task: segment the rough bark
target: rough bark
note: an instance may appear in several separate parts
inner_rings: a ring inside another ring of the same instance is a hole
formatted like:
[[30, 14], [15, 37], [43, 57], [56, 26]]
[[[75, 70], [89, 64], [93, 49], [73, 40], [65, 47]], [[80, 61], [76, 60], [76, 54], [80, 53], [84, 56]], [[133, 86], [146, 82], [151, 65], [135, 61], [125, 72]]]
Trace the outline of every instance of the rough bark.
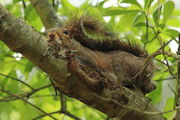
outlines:
[[[123, 101], [119, 103], [119, 99], [112, 99], [107, 93], [106, 98], [102, 95], [97, 94], [89, 89], [87, 85], [80, 79], [74, 74], [70, 75], [69, 74], [67, 66], [67, 61], [62, 59], [55, 58], [54, 56], [48, 56], [44, 58], [43, 54], [47, 47], [47, 38], [46, 38], [32, 28], [26, 24], [21, 20], [13, 16], [4, 9], [2, 5], [0, 5], [0, 38], [12, 51], [18, 52], [22, 54], [50, 76], [56, 83], [57, 87], [68, 96], [73, 97], [83, 102], [88, 105], [97, 109], [111, 117], [117, 117], [114, 119], [119, 120], [134, 120], [164, 120], [161, 114], [158, 114], [158, 110], [151, 104], [149, 99], [148, 99], [143, 95], [138, 92], [130, 90], [120, 85], [117, 91], [123, 96], [118, 97]], [[108, 88], [105, 92], [111, 92]], [[129, 98], [127, 103], [125, 98]], [[153, 112], [157, 112], [157, 114], [153, 114]]]

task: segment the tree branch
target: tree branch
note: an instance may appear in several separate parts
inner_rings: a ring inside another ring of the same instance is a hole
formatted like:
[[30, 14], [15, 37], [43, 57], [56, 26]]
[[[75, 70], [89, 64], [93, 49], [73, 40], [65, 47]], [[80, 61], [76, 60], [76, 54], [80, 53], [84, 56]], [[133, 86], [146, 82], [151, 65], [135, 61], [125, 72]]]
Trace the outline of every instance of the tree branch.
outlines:
[[52, 6], [48, 1], [49, 0], [30, 0], [36, 10], [36, 11], [40, 17], [42, 21], [45, 26], [46, 29], [54, 28], [59, 26], [60, 27], [61, 25], [59, 20]]

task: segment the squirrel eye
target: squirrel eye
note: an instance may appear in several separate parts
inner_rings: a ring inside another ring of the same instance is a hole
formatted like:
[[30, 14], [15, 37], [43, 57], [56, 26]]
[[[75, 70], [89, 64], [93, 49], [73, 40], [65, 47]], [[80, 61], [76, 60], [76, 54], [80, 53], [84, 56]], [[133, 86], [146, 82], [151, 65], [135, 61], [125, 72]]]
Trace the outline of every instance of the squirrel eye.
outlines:
[[66, 30], [65, 30], [62, 32], [66, 35], [68, 35], [68, 31]]

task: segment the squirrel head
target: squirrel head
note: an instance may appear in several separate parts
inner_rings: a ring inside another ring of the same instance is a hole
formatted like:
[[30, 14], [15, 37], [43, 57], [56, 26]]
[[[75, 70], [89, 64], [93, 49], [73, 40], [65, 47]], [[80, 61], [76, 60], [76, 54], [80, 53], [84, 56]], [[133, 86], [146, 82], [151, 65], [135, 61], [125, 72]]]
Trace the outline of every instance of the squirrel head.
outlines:
[[71, 37], [70, 38], [70, 34], [68, 30], [69, 29], [63, 28], [53, 28], [48, 30], [47, 31], [47, 36], [50, 42], [51, 41], [52, 41], [60, 45], [62, 45], [66, 47], [68, 47], [70, 43]]

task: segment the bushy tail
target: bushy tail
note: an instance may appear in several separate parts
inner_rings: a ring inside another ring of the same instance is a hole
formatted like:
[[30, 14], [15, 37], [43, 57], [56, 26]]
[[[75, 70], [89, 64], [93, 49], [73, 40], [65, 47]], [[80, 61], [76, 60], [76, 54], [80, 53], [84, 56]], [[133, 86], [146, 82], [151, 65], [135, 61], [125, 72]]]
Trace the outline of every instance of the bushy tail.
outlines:
[[138, 43], [130, 41], [123, 41], [123, 40], [119, 38], [117, 34], [112, 32], [112, 31], [109, 27], [108, 28], [106, 23], [102, 21], [96, 19], [91, 16], [83, 16], [79, 17], [74, 17], [69, 20], [66, 23], [64, 27], [69, 31], [71, 37], [73, 38], [82, 44], [82, 45], [94, 50], [104, 51], [108, 52], [107, 51], [119, 50], [127, 52], [139, 57], [147, 57], [147, 52], [143, 49], [142, 49]]

